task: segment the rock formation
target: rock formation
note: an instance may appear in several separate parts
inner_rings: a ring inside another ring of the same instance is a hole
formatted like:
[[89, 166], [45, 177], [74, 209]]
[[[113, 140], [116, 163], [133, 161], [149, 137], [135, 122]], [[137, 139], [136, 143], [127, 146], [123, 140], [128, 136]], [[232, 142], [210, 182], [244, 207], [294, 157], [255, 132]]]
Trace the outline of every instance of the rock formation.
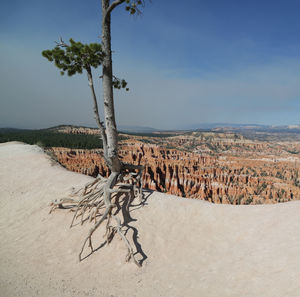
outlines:
[[[119, 154], [124, 162], [145, 165], [143, 176], [144, 188], [163, 192], [189, 198], [202, 199], [216, 203], [237, 204], [254, 204], [284, 202], [300, 198], [300, 176], [299, 159], [277, 158], [269, 155], [263, 159], [260, 155], [253, 158], [231, 154], [218, 154], [212, 155], [195, 153], [168, 148], [153, 144], [145, 144], [139, 141], [124, 141], [120, 147]], [[51, 148], [51, 152], [63, 166], [70, 170], [93, 176], [101, 175], [107, 177], [109, 173], [102, 156], [102, 150], [80, 150], [61, 148]], [[258, 154], [267, 146], [263, 143], [248, 143], [247, 151], [250, 148]], [[224, 140], [220, 145], [224, 146]]]

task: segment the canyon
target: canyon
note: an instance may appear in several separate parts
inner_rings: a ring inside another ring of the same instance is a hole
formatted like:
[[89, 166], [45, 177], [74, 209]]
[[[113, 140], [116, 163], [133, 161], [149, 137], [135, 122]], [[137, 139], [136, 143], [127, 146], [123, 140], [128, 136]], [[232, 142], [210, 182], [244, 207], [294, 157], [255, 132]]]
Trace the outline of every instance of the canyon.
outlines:
[[[189, 198], [206, 200], [214, 203], [233, 204], [269, 204], [300, 199], [300, 141], [261, 141], [246, 138], [242, 135], [234, 133], [190, 132], [179, 135], [167, 136], [156, 134], [150, 136], [121, 134], [123, 140], [120, 141], [119, 154], [123, 162], [141, 165], [145, 167], [143, 174], [143, 188]], [[61, 164], [69, 170], [96, 177], [97, 175], [108, 176], [109, 171], [104, 162], [101, 149], [90, 150], [59, 148], [51, 148], [47, 151]], [[84, 133], [82, 129], [75, 132]]]

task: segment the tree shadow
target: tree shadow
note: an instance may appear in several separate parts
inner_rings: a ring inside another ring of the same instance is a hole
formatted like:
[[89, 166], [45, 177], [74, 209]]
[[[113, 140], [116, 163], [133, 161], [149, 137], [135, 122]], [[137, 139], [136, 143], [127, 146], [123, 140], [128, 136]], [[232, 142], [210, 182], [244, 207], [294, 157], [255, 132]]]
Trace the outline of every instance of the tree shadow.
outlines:
[[107, 240], [104, 241], [104, 242], [100, 244], [97, 248], [92, 251], [89, 251], [91, 252], [86, 255], [87, 256], [82, 257], [80, 261], [82, 261], [86, 259], [94, 253], [101, 249], [102, 248], [107, 244]]
[[120, 199], [116, 199], [116, 203], [117, 207], [115, 214], [116, 215], [120, 212], [122, 212], [123, 220], [122, 227], [125, 227], [124, 234], [126, 237], [130, 230], [132, 231], [132, 239], [135, 249], [134, 255], [140, 255], [141, 260], [137, 260], [141, 266], [148, 257], [143, 250], [141, 245], [138, 239], [139, 238], [138, 233], [139, 235], [139, 230], [129, 223], [138, 221], [132, 217], [131, 213], [137, 210], [146, 205], [147, 205], [147, 201], [153, 192], [149, 190], [143, 190], [143, 196], [139, 204], [133, 204], [134, 200], [134, 196], [133, 192], [125, 194], [121, 202]]
[[[116, 216], [120, 213], [123, 221], [121, 225], [123, 233], [127, 237], [132, 230], [132, 241], [134, 250], [134, 256], [139, 256], [138, 263], [142, 266], [144, 262], [148, 257], [144, 251], [140, 242], [139, 241], [139, 230], [130, 223], [138, 221], [130, 215], [135, 211], [143, 207], [148, 204], [147, 201], [151, 195], [152, 195], [153, 191], [144, 189], [142, 193], [142, 197], [141, 201], [137, 204], [135, 204], [135, 197], [133, 191], [126, 193], [117, 193], [113, 198], [114, 203], [116, 206], [113, 210], [113, 215]], [[88, 254], [81, 258], [81, 261], [87, 258], [93, 254], [93, 253], [98, 251], [102, 248], [107, 245], [112, 241], [115, 234], [114, 232], [109, 241], [107, 239], [103, 242], [96, 248], [92, 250]]]

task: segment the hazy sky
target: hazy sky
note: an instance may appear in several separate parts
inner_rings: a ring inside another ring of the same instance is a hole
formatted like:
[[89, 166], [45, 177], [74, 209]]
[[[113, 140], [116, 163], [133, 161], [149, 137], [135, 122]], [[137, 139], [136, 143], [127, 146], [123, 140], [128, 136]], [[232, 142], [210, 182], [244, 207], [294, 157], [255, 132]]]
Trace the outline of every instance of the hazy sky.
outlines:
[[[115, 100], [117, 120], [120, 125], [134, 125], [168, 129], [185, 128], [197, 123], [218, 122], [272, 124], [300, 124], [300, 0], [282, 0], [191, 0], [181, 1], [153, 0], [145, 6], [142, 17], [131, 17], [121, 6], [113, 12], [112, 25], [112, 42], [115, 74], [128, 80], [130, 92], [115, 91]], [[42, 50], [53, 47], [60, 36], [67, 40], [71, 37], [82, 42], [100, 42], [100, 0], [27, 0], [11, 0], [1, 2], [0, 20], [0, 127], [42, 128], [61, 124], [94, 125], [90, 92], [85, 74], [71, 77], [61, 77], [58, 70], [40, 55]], [[101, 85], [97, 78], [99, 99], [101, 101]], [[96, 78], [100, 75], [100, 68], [93, 73]]]

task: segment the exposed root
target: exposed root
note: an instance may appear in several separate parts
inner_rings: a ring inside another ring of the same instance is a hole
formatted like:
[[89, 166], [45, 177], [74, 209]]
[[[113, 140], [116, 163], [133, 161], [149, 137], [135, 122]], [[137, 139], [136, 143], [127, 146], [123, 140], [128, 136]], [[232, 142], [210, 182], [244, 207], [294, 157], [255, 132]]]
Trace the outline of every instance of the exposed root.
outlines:
[[[112, 172], [111, 174], [107, 179], [100, 176], [87, 184], [81, 189], [73, 193], [68, 197], [53, 201], [51, 205], [50, 213], [57, 208], [68, 209], [74, 212], [73, 218], [70, 227], [74, 226], [75, 221], [80, 221], [81, 225], [85, 222], [94, 222], [94, 226], [90, 229], [88, 234], [83, 243], [79, 256], [79, 261], [83, 260], [82, 255], [87, 244], [87, 242], [92, 254], [95, 251], [92, 243], [92, 235], [106, 219], [106, 231], [104, 235], [106, 238], [106, 243], [109, 244], [117, 232], [125, 244], [128, 250], [126, 258], [126, 263], [132, 259], [135, 264], [140, 267], [140, 263], [135, 259], [133, 249], [125, 235], [122, 231], [122, 226], [120, 218], [116, 216], [119, 211], [118, 209], [113, 213], [116, 205], [113, 201], [119, 197], [121, 193], [127, 193], [134, 196], [132, 198], [138, 197], [141, 203], [142, 201], [142, 176], [143, 166], [124, 164], [122, 168], [121, 172]], [[116, 226], [112, 225], [111, 218], [116, 222]], [[129, 211], [127, 205], [125, 210]], [[138, 173], [134, 171], [138, 169]]]
[[134, 262], [138, 267], [141, 267], [141, 264], [135, 259], [134, 255], [133, 250], [128, 240], [124, 234], [123, 233], [121, 228], [122, 228], [120, 219], [118, 217], [114, 216], [113, 216], [116, 222], [117, 222], [117, 226], [116, 229], [118, 233], [125, 243], [128, 249], [128, 252], [126, 258], [126, 262], [129, 262], [131, 258]]

